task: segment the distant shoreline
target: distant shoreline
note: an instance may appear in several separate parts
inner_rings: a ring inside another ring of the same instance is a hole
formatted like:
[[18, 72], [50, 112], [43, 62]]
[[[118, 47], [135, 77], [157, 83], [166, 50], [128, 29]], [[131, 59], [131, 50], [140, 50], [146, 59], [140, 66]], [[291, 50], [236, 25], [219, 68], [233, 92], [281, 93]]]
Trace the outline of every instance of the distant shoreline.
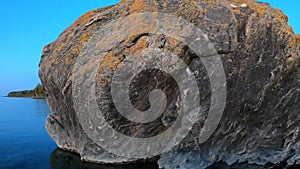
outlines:
[[8, 96], [0, 96], [0, 97], [13, 98], [22, 98], [35, 99], [46, 99], [46, 97], [33, 97], [21, 96], [17, 97], [19, 96], [10, 96], [6, 95]]
[[35, 88], [36, 89], [30, 90], [19, 91], [15, 91], [8, 93], [9, 94], [5, 97], [18, 98], [24, 98], [41, 99], [45, 99], [46, 97], [46, 95], [43, 88], [39, 83]]

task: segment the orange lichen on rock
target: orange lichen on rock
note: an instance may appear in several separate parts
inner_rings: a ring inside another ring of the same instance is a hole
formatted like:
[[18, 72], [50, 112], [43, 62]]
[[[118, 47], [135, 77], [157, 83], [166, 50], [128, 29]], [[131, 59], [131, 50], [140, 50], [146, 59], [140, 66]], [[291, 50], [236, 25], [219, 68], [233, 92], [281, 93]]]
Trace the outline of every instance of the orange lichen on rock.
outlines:
[[167, 37], [167, 41], [164, 48], [165, 51], [169, 51], [174, 49], [174, 47], [178, 46], [180, 42], [176, 39], [175, 38]]
[[293, 53], [291, 56], [292, 57], [290, 57], [286, 60], [289, 62], [295, 62], [296, 60], [296, 54]]
[[288, 44], [289, 49], [290, 48], [294, 46], [296, 41], [294, 38], [293, 40], [291, 40]]
[[97, 84], [101, 86], [104, 86], [108, 84], [108, 79], [110, 78], [106, 78], [105, 73], [103, 73], [104, 70], [108, 70], [111, 74], [112, 73], [116, 70], [118, 66], [122, 66], [126, 65], [121, 61], [125, 58], [120, 58], [116, 57], [116, 55], [111, 52], [108, 52], [101, 61], [101, 63], [97, 72], [98, 72], [99, 77], [97, 81]]
[[78, 56], [84, 44], [89, 40], [90, 36], [88, 34], [84, 34], [78, 38], [79, 43], [68, 50], [67, 49], [66, 46], [68, 41], [71, 41], [74, 35], [72, 32], [67, 32], [65, 36], [65, 40], [61, 40], [57, 43], [55, 43], [60, 45], [55, 45], [54, 50], [54, 51], [59, 52], [61, 52], [63, 50], [67, 50], [67, 53], [65, 56], [65, 64], [70, 64], [74, 57]]
[[[269, 7], [270, 6], [266, 3], [259, 3], [255, 0], [228, 0], [227, 2], [228, 6], [232, 9], [234, 13], [241, 14], [241, 10], [244, 7], [248, 7], [252, 9], [254, 11], [260, 16], [263, 16], [268, 13]], [[245, 5], [247, 6], [242, 6]]]
[[79, 40], [81, 42], [79, 43], [84, 43], [88, 41], [90, 38], [91, 37], [87, 34], [85, 34], [81, 36]]
[[298, 35], [295, 35], [296, 40], [297, 44], [297, 49], [300, 53], [300, 35], [296, 34]]
[[[145, 3], [144, 0], [135, 0], [131, 6], [130, 9], [130, 13], [139, 12], [143, 12], [147, 11], [152, 12], [158, 12], [158, 8], [159, 4], [157, 1], [149, 1], [149, 3]], [[152, 4], [149, 4], [150, 3]]]
[[243, 4], [252, 3], [248, 0], [249, 1], [245, 0], [230, 0], [230, 2], [228, 2], [236, 6], [241, 6]]
[[[249, 1], [245, 2], [252, 10], [259, 14], [259, 16], [263, 17], [264, 16], [267, 14], [271, 16], [275, 16], [278, 21], [280, 21], [288, 19], [283, 13], [281, 10], [277, 9], [273, 9], [269, 4], [269, 3], [264, 2], [262, 3], [252, 0], [253, 1]], [[285, 22], [287, 22], [286, 20]]]
[[236, 14], [241, 14], [242, 13], [241, 10], [240, 10], [237, 8], [233, 8], [233, 12]]
[[138, 10], [142, 5], [135, 1], [131, 6], [130, 8], [130, 12], [132, 12]]
[[100, 75], [99, 80], [95, 81], [97, 82], [97, 86], [106, 86], [108, 83], [106, 78], [102, 75]]
[[70, 63], [72, 59], [71, 57], [67, 56], [65, 59], [65, 63], [67, 64], [71, 64]]
[[288, 21], [288, 17], [284, 14], [282, 10], [278, 9], [276, 9], [277, 14], [276, 15], [276, 19], [281, 22], [287, 23]]
[[256, 10], [260, 16], [264, 16], [267, 12], [268, 8], [267, 9], [266, 5], [265, 5], [261, 4], [263, 5], [258, 5]]
[[122, 61], [111, 53], [108, 53], [108, 54], [104, 56], [103, 60], [101, 62], [99, 69], [100, 72], [105, 69], [107, 69], [111, 72], [115, 72], [113, 71], [116, 70], [117, 67], [121, 62]]
[[300, 35], [295, 35], [292, 39], [288, 44], [288, 47], [291, 48], [295, 46], [295, 44], [297, 48], [298, 47], [300, 46]]
[[[296, 48], [296, 52], [297, 51], [300, 52], [300, 35], [295, 35], [291, 38], [293, 39], [288, 43], [288, 47], [291, 48]], [[287, 61], [290, 62], [294, 62], [296, 61], [298, 56], [297, 52], [296, 53], [292, 53], [290, 57], [289, 57]]]
[[92, 15], [96, 13], [96, 10], [92, 10], [88, 12], [79, 18], [74, 22], [74, 25], [76, 25], [89, 22], [89, 18], [90, 19]]
[[59, 39], [57, 40], [53, 49], [55, 50], [53, 51], [60, 52], [64, 49], [65, 45], [66, 47], [67, 42], [71, 41], [71, 39], [72, 39], [74, 35], [73, 32], [69, 31], [65, 31], [60, 35], [66, 37], [63, 39]]
[[70, 64], [73, 60], [74, 62], [74, 57], [78, 56], [79, 55], [82, 48], [82, 45], [78, 44], [80, 45], [77, 45], [71, 48], [67, 53], [65, 59], [65, 64]]
[[141, 37], [137, 43], [133, 46], [130, 48], [130, 52], [131, 54], [135, 54], [135, 53], [144, 49], [147, 48], [147, 38], [148, 37], [144, 36], [142, 37]]
[[294, 32], [293, 27], [289, 25], [287, 25], [287, 30], [292, 33]]
[[288, 25], [288, 17], [284, 14], [282, 10], [273, 8], [270, 4], [263, 2], [265, 3], [261, 3], [254, 1], [250, 1], [247, 3], [251, 9], [257, 13], [260, 17], [265, 17], [267, 14], [268, 18], [272, 18], [272, 20], [276, 21], [281, 24], [283, 25], [280, 29], [282, 33], [294, 34], [293, 28], [292, 27]]

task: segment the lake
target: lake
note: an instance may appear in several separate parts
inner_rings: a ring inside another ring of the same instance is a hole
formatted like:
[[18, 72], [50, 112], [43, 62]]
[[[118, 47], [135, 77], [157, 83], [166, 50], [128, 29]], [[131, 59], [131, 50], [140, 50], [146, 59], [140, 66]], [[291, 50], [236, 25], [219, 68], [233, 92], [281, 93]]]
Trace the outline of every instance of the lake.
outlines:
[[55, 144], [48, 135], [45, 129], [45, 118], [50, 114], [49, 108], [45, 100], [41, 99], [12, 98], [11, 98], [0, 97], [0, 169], [31, 169], [35, 168], [40, 169], [51, 169], [50, 164], [49, 158], [52, 151], [56, 149], [56, 145]]
[[59, 150], [53, 140], [48, 135], [45, 128], [45, 122], [46, 118], [50, 113], [49, 107], [44, 99], [13, 98], [4, 97], [0, 97], [0, 169], [138, 169], [142, 168], [147, 169], [153, 169], [158, 168], [156, 164], [152, 163], [146, 164], [139, 164], [118, 166], [108, 165], [98, 165], [87, 163], [81, 163], [79, 155]]
[[[55, 143], [48, 135], [45, 128], [45, 121], [50, 112], [49, 108], [45, 100], [41, 99], [14, 98], [0, 97], [0, 169], [142, 169], [157, 169], [158, 167], [156, 163], [140, 163], [132, 165], [124, 165], [120, 166], [108, 165], [99, 165], [88, 163], [84, 163], [80, 161], [80, 156], [76, 154], [68, 152], [58, 149]], [[258, 166], [252, 167], [246, 164], [243, 168], [257, 168]], [[299, 169], [300, 166], [293, 166], [288, 169]], [[214, 166], [213, 169], [223, 169], [228, 167], [218, 167]], [[276, 167], [280, 169], [284, 167]]]

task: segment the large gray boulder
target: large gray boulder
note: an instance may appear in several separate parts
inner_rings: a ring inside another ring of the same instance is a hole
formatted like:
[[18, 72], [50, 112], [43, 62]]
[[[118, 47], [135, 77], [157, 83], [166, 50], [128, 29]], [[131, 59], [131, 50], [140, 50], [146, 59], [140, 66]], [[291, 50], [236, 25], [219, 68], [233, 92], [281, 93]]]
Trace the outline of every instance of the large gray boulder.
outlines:
[[[51, 109], [51, 114], [47, 119], [46, 127], [49, 134], [60, 148], [79, 153], [82, 160], [100, 163], [125, 163], [140, 160], [158, 159], [159, 166], [166, 168], [205, 168], [215, 163], [223, 161], [229, 165], [245, 162], [262, 165], [269, 163], [276, 164], [285, 161], [290, 165], [300, 162], [300, 95], [299, 38], [287, 23], [288, 19], [280, 10], [273, 8], [267, 4], [254, 1], [207, 0], [203, 1], [191, 0], [186, 1], [180, 0], [153, 1], [139, 0], [124, 0], [115, 5], [91, 11], [81, 17], [61, 34], [57, 40], [44, 48], [39, 74], [47, 94], [47, 100]], [[145, 149], [143, 142], [138, 142], [133, 148], [133, 142], [124, 138], [135, 138], [144, 139], [146, 144], [159, 147], [168, 144], [169, 151], [154, 151]], [[150, 140], [156, 135], [164, 135], [162, 140]], [[183, 108], [190, 118], [181, 115]], [[124, 109], [128, 109], [127, 115], [119, 113]], [[143, 113], [135, 118], [130, 113]], [[131, 108], [128, 108], [127, 102], [131, 103]], [[162, 114], [156, 114], [162, 109]], [[111, 128], [107, 129], [107, 123]], [[148, 114], [143, 112], [149, 110]]]

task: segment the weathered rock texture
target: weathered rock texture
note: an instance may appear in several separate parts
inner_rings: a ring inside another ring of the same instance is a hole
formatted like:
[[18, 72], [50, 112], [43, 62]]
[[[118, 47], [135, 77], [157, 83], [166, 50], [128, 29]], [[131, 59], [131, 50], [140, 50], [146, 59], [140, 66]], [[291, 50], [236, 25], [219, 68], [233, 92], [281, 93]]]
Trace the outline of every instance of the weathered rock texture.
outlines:
[[[214, 163], [222, 161], [230, 165], [237, 163], [246, 162], [263, 165], [269, 163], [277, 164], [284, 161], [291, 165], [300, 161], [300, 78], [299, 55], [300, 39], [287, 24], [288, 18], [279, 10], [273, 8], [267, 4], [253, 1], [205, 0], [124, 0], [116, 5], [91, 11], [81, 17], [72, 25], [63, 32], [56, 41], [48, 45], [44, 49], [41, 61], [39, 74], [48, 96], [47, 100], [51, 108], [51, 114], [48, 118], [46, 126], [49, 133], [60, 148], [76, 152], [80, 154], [83, 160], [108, 163], [117, 163], [129, 161], [127, 159], [111, 155], [95, 144], [87, 136], [75, 115], [72, 96], [72, 79], [75, 61], [86, 43], [93, 36], [96, 31], [103, 29], [107, 22], [135, 13], [147, 12], [159, 12], [168, 13], [185, 19], [201, 28], [215, 47], [222, 60], [225, 69], [227, 84], [227, 98], [226, 107], [220, 124], [215, 132], [209, 140], [202, 144], [196, 142], [203, 122], [197, 123], [188, 136], [174, 151], [160, 155], [159, 166], [166, 168], [205, 168]], [[97, 93], [108, 94], [111, 78], [111, 73], [107, 77], [107, 72], [113, 72], [117, 65], [127, 56], [134, 53], [144, 51], [149, 47], [172, 51], [183, 58], [189, 64], [193, 72], [198, 72], [197, 79], [200, 85], [202, 110], [207, 114], [210, 103], [210, 91], [204, 67], [194, 54], [183, 44], [169, 37], [145, 32], [141, 35], [129, 38], [110, 49], [99, 69]], [[119, 131], [132, 136], [149, 136], [159, 133], [167, 128], [176, 117], [176, 109], [178, 94], [178, 86], [162, 72], [156, 71], [143, 72], [139, 78], [132, 85], [132, 103], [140, 110], [146, 110], [149, 106], [147, 93], [157, 87], [165, 91], [168, 98], [168, 105], [164, 115], [153, 124], [144, 126], [131, 123], [115, 113], [117, 112], [110, 98], [100, 94], [98, 100], [99, 105], [106, 103], [112, 103], [112, 105], [106, 107], [106, 115], [110, 120], [114, 120], [120, 123], [114, 125], [128, 124], [124, 130]], [[158, 78], [151, 79], [156, 72]], [[160, 82], [158, 86], [152, 86]]]

